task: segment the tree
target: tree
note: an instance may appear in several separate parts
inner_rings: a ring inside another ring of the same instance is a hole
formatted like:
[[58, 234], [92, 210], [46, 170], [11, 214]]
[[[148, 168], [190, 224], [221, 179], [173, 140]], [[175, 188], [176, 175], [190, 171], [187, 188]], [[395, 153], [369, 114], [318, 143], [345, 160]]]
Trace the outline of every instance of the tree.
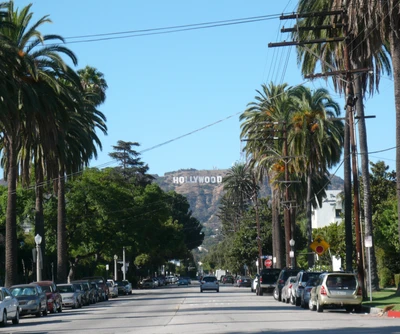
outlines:
[[[306, 200], [307, 220], [307, 236], [308, 244], [312, 243], [312, 224], [311, 220], [312, 206], [316, 207], [317, 203], [322, 204], [322, 198], [325, 194], [325, 190], [329, 181], [329, 169], [340, 161], [341, 152], [343, 144], [343, 123], [335, 118], [340, 115], [339, 105], [332, 99], [327, 90], [321, 88], [313, 91], [303, 86], [299, 86], [291, 92], [297, 103], [297, 111], [293, 116], [293, 130], [289, 133], [292, 155], [303, 157], [296, 160], [299, 174], [304, 174], [307, 180], [307, 196]], [[313, 267], [314, 257], [308, 255], [308, 268]], [[314, 182], [317, 178], [322, 180], [325, 184], [317, 184]], [[314, 187], [318, 185], [319, 189]]]

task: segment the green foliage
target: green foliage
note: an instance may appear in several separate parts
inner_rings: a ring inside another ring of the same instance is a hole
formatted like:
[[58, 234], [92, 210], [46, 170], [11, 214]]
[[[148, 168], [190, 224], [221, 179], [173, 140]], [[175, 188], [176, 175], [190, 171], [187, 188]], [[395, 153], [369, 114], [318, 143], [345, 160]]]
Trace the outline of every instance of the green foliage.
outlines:
[[381, 287], [383, 288], [391, 286], [393, 286], [394, 282], [393, 278], [393, 274], [389, 268], [382, 268], [377, 272], [379, 272], [380, 284]]
[[399, 287], [400, 281], [400, 274], [396, 274], [394, 275], [395, 287], [397, 288]]

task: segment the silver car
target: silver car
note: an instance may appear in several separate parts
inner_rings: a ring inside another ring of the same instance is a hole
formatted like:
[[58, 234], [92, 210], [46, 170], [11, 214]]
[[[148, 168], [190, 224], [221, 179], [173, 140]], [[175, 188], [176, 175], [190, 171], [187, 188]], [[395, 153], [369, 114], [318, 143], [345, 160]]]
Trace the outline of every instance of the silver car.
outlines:
[[219, 292], [219, 284], [218, 280], [216, 276], [204, 276], [201, 281], [200, 284], [200, 292], [202, 292], [205, 290], [214, 290], [217, 292]]
[[0, 287], [0, 314], [1, 312], [0, 324], [1, 326], [5, 326], [8, 320], [12, 320], [13, 325], [14, 324], [18, 324], [19, 322], [19, 315], [20, 313], [19, 304], [18, 300], [14, 297], [13, 297], [11, 293], [8, 289], [4, 287]]
[[82, 307], [82, 296], [81, 291], [76, 289], [77, 284], [58, 284], [58, 289], [60, 293], [62, 296], [62, 301], [63, 307], [71, 307], [74, 309]]

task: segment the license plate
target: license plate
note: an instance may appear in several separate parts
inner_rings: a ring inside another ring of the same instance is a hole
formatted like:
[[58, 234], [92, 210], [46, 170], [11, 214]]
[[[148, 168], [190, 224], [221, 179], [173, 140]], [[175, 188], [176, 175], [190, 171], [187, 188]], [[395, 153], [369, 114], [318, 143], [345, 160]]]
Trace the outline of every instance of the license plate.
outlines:
[[348, 294], [344, 291], [332, 291], [332, 294], [337, 295], [346, 295]]

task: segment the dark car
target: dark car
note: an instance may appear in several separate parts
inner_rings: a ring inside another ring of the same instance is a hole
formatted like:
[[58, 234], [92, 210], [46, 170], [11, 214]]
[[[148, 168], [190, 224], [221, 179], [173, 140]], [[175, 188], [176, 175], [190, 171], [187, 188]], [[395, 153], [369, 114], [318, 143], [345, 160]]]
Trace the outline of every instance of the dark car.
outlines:
[[62, 297], [57, 288], [56, 284], [52, 281], [41, 281], [37, 282], [33, 283], [41, 286], [42, 290], [45, 291], [47, 299], [48, 311], [51, 313], [62, 312]]
[[100, 288], [98, 295], [99, 295], [99, 300], [101, 301], [108, 300], [109, 292], [108, 285], [107, 287], [106, 280], [101, 276], [92, 276], [90, 277], [84, 277], [83, 280], [87, 280], [91, 282], [95, 282], [96, 283], [98, 288]]
[[231, 275], [227, 275], [225, 276], [224, 277], [222, 283], [225, 284], [234, 284], [234, 277]]
[[275, 300], [281, 301], [281, 291], [288, 278], [291, 276], [296, 276], [301, 269], [295, 269], [285, 268], [281, 270], [281, 271], [276, 282], [276, 285], [274, 289], [273, 294]]
[[241, 276], [237, 278], [236, 286], [237, 285], [239, 287], [251, 287], [252, 280], [251, 277], [247, 276]]
[[277, 268], [266, 268], [261, 270], [259, 277], [255, 279], [257, 279], [256, 290], [256, 294], [261, 296], [265, 293], [270, 293], [274, 291], [279, 275], [282, 270]]
[[47, 299], [46, 294], [39, 285], [35, 284], [22, 284], [18, 285], [11, 286], [10, 291], [13, 296], [19, 301], [20, 311], [20, 315], [36, 315], [36, 317], [40, 317], [42, 315], [47, 316], [48, 312], [47, 303]]
[[132, 286], [130, 282], [126, 280], [121, 280], [123, 281], [118, 281], [116, 282], [118, 287], [118, 293], [121, 295], [125, 295], [132, 294]]
[[85, 292], [85, 298], [86, 303], [93, 304], [97, 303], [98, 299], [98, 293], [96, 288], [91, 285], [90, 281], [86, 280], [75, 280], [70, 283], [79, 284], [80, 284]]

